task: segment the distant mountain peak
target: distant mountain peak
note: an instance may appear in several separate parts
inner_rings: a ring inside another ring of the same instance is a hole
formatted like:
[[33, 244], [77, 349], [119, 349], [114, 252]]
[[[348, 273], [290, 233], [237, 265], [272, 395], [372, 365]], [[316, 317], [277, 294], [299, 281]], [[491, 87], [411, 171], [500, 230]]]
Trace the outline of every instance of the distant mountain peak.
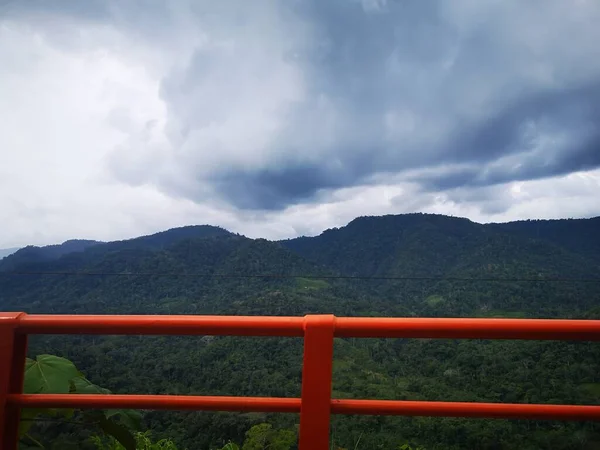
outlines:
[[18, 265], [39, 262], [56, 260], [66, 254], [82, 252], [88, 248], [97, 245], [102, 244], [102, 242], [92, 240], [76, 239], [71, 239], [59, 244], [44, 246], [36, 246], [30, 245], [22, 248], [10, 255], [2, 259], [2, 268], [4, 270], [15, 267]]
[[92, 245], [104, 242], [100, 241], [85, 239], [69, 239], [60, 244], [56, 244], [59, 245], [67, 245], [80, 244], [84, 245], [88, 244]]
[[0, 260], [14, 253], [20, 249], [20, 247], [14, 247], [16, 248], [12, 248], [0, 249]]
[[185, 239], [206, 238], [232, 235], [232, 233], [222, 227], [204, 224], [206, 225], [190, 225], [173, 228], [163, 231], [126, 240], [116, 242], [137, 241], [157, 242], [164, 241], [167, 243], [171, 243], [180, 240]]
[[191, 239], [203, 239], [230, 236], [234, 234], [220, 227], [208, 225], [192, 225], [170, 229], [152, 234], [119, 241], [104, 242], [82, 239], [69, 239], [60, 244], [39, 247], [31, 245], [24, 247], [2, 260], [1, 270], [11, 270], [24, 264], [33, 264], [53, 261], [68, 255], [84, 252], [88, 250], [96, 254], [100, 254], [111, 251], [132, 250], [159, 250], [170, 246], [178, 242]]
[[462, 217], [452, 216], [434, 213], [425, 213], [417, 212], [415, 213], [389, 214], [383, 215], [367, 215], [358, 217], [349, 222], [346, 226], [349, 226], [357, 223], [372, 222], [386, 223], [393, 222], [403, 222], [407, 223], [428, 220], [443, 221], [445, 222], [452, 221], [464, 223], [474, 223], [470, 219]]

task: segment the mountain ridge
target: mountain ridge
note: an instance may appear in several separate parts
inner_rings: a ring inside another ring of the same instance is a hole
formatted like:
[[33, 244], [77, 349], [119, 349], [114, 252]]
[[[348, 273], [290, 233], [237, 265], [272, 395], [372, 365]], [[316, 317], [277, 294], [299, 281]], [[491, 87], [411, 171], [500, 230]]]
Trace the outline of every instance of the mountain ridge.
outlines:
[[[413, 228], [417, 225], [430, 227], [443, 222], [445, 232], [451, 233], [462, 226], [471, 227], [472, 232], [480, 232], [485, 229], [490, 230], [500, 230], [508, 233], [546, 241], [573, 250], [585, 252], [588, 256], [600, 258], [600, 235], [596, 230], [600, 230], [600, 216], [580, 219], [543, 219], [521, 220], [506, 222], [480, 223], [463, 217], [424, 213], [410, 213], [406, 214], [389, 214], [378, 216], [358, 216], [343, 226], [325, 229], [318, 235], [275, 240], [260, 238], [271, 242], [277, 242], [286, 247], [296, 250], [303, 248], [306, 242], [312, 242], [337, 234], [349, 235], [355, 230], [364, 233], [370, 225], [375, 232], [390, 231], [389, 224], [401, 227], [391, 229], [393, 233], [404, 227]], [[114, 241], [100, 241], [85, 239], [70, 239], [62, 243], [43, 246], [28, 245], [24, 247], [5, 250], [15, 250], [12, 254], [6, 256], [7, 261], [32, 259], [50, 260], [57, 259], [66, 254], [83, 251], [92, 246], [98, 246], [97, 251], [112, 250], [120, 250], [126, 248], [162, 248], [185, 238], [204, 238], [231, 235], [235, 234], [220, 226], [207, 225], [188, 225], [169, 229], [155, 233]], [[582, 235], [593, 242], [581, 242]]]
[[[326, 230], [318, 236], [310, 237], [301, 237], [280, 241], [285, 246], [301, 254], [310, 260], [334, 267], [347, 275], [382, 276], [390, 276], [399, 275], [399, 270], [389, 266], [408, 259], [412, 259], [410, 266], [414, 266], [414, 259], [426, 252], [426, 247], [433, 245], [442, 246], [446, 257], [457, 260], [464, 256], [467, 246], [484, 248], [494, 241], [501, 246], [519, 245], [534, 248], [538, 246], [548, 246], [558, 252], [562, 252], [565, 258], [576, 258], [577, 264], [571, 262], [558, 269], [555, 276], [570, 270], [565, 266], [576, 267], [579, 272], [583, 266], [588, 275], [597, 273], [600, 269], [600, 262], [595, 259], [596, 254], [587, 252], [582, 256], [572, 254], [583, 248], [589, 248], [585, 242], [579, 242], [585, 235], [577, 234], [569, 240], [559, 239], [560, 235], [554, 234], [544, 238], [535, 237], [534, 232], [529, 230], [527, 225], [519, 224], [517, 232], [510, 227], [499, 227], [489, 224], [481, 224], [466, 219], [440, 215], [420, 214], [403, 215], [367, 216], [356, 218], [344, 227]], [[435, 266], [435, 261], [423, 261], [423, 269], [429, 273], [412, 273], [406, 270], [400, 271], [406, 275], [423, 276], [429, 275]], [[600, 218], [587, 219], [593, 227], [596, 221], [600, 222]], [[496, 254], [491, 249], [487, 257], [496, 258]], [[358, 240], [362, 240], [361, 245], [350, 244]], [[356, 265], [361, 259], [368, 263]]]
[[[572, 233], [567, 223], [540, 234], [528, 224], [510, 225], [509, 229], [440, 215], [417, 214], [358, 218], [343, 227], [324, 231], [319, 236], [280, 241], [252, 239], [212, 226], [186, 227], [123, 241], [96, 244], [52, 259], [27, 260], [11, 266], [0, 260], [0, 310], [52, 314], [152, 314], [277, 315], [333, 314], [340, 316], [418, 317], [483, 317], [600, 319], [600, 284], [576, 281], [553, 283], [551, 277], [598, 277], [598, 262], [586, 248], [595, 240], [594, 221], [578, 223]], [[600, 404], [600, 348], [587, 343], [526, 341], [387, 340], [335, 339], [333, 390], [334, 398], [355, 398], [534, 403]], [[298, 339], [254, 338], [36, 336], [30, 340], [29, 355], [56, 354], [70, 359], [93, 381], [118, 393], [273, 396], [294, 398], [300, 395], [302, 342]], [[537, 424], [535, 433], [522, 421], [414, 418], [333, 417], [337, 448], [353, 448], [360, 436], [361, 449], [398, 448], [400, 437], [432, 450], [487, 449], [572, 449], [572, 435], [579, 432], [594, 449], [600, 445], [600, 432], [586, 424]], [[241, 443], [250, 426], [265, 422], [294, 431], [294, 416], [272, 415], [155, 412], [144, 412], [144, 424], [158, 437], [172, 437], [182, 448], [221, 449], [224, 437]], [[82, 434], [56, 423], [37, 430], [64, 448], [88, 448], [77, 444]], [[340, 275], [431, 276], [437, 279], [351, 279], [315, 278]], [[536, 281], [514, 281], [526, 277]]]
[[8, 248], [0, 249], [0, 260], [14, 253], [20, 249], [22, 247], [14, 247], [12, 248]]

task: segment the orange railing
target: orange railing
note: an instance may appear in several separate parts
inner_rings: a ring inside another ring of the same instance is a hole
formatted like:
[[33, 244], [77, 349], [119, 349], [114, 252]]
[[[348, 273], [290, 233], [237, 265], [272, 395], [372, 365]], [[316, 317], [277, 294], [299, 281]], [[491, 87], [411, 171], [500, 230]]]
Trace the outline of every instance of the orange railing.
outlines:
[[[0, 441], [2, 450], [17, 449], [17, 432], [20, 408], [117, 408], [281, 412], [300, 413], [299, 447], [304, 450], [324, 450], [328, 448], [330, 414], [353, 414], [443, 416], [572, 420], [600, 420], [600, 406], [572, 405], [521, 404], [331, 399], [333, 337], [389, 338], [518, 339], [570, 340], [600, 340], [600, 320], [488, 319], [402, 318], [352, 318], [329, 315], [310, 315], [303, 317], [214, 316], [87, 316], [65, 315], [28, 315], [24, 313], [0, 313]], [[214, 335], [304, 337], [304, 351], [301, 398], [146, 395], [94, 395], [22, 394], [28, 334]]]

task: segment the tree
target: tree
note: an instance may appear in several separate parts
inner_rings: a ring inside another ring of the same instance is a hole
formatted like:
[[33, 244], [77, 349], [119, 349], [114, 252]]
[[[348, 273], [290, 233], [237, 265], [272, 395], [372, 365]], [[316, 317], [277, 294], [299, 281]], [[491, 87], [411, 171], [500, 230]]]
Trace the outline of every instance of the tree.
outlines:
[[[177, 450], [177, 448], [171, 439], [162, 439], [156, 442], [152, 442], [150, 438], [150, 431], [143, 432], [145, 433], [139, 432], [135, 434], [136, 450]], [[98, 450], [126, 450], [126, 448], [118, 441], [113, 437], [109, 437], [107, 440], [103, 439], [99, 436], [93, 436], [92, 439]]]
[[274, 430], [271, 424], [267, 423], [262, 423], [252, 427], [246, 434], [246, 439], [241, 450], [290, 450], [296, 442], [296, 434], [294, 431], [286, 429]]

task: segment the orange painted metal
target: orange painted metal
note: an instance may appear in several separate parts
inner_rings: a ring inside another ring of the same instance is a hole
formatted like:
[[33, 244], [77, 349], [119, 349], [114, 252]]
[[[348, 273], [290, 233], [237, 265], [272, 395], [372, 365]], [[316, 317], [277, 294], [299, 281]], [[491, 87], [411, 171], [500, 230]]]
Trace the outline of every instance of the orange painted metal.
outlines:
[[122, 409], [184, 410], [223, 411], [281, 412], [286, 413], [299, 413], [301, 400], [297, 398], [243, 397], [219, 396], [190, 396], [168, 395], [125, 395], [111, 394], [107, 395], [93, 394], [11, 394], [7, 397], [9, 404], [24, 408], [64, 408], [101, 409]]
[[466, 417], [483, 418], [509, 418], [516, 419], [523, 418], [541, 420], [587, 420], [596, 421], [600, 420], [600, 406], [575, 405], [535, 404], [478, 403], [465, 402], [398, 401], [388, 400], [358, 400], [340, 399], [331, 401], [332, 414], [388, 415], [417, 416]]
[[25, 361], [27, 346], [27, 336], [15, 334], [20, 319], [25, 313], [0, 313], [0, 449], [16, 449], [18, 444], [18, 426], [20, 419], [20, 409], [9, 403], [8, 395], [22, 393]]
[[[175, 316], [153, 315], [130, 316], [90, 315], [24, 315], [19, 322], [18, 332], [29, 334], [136, 334], [159, 335], [219, 335], [303, 337], [304, 318], [299, 317], [269, 316]], [[336, 317], [335, 337], [421, 338], [482, 339], [541, 339], [564, 340], [600, 340], [600, 320], [522, 319], [391, 318]]]
[[109, 334], [122, 335], [218, 335], [303, 337], [303, 330], [304, 318], [300, 317], [268, 316], [179, 316], [157, 315], [25, 315], [19, 322], [19, 332], [30, 334], [98, 334], [105, 335]]
[[329, 438], [333, 351], [333, 342], [335, 326], [335, 315], [314, 315], [305, 317], [305, 326], [304, 349], [301, 399], [301, 407], [299, 437], [299, 446], [304, 449], [325, 450], [329, 449]]
[[[21, 408], [42, 408], [123, 409], [232, 411], [297, 413], [301, 411], [301, 398], [245, 397], [209, 396], [147, 395], [127, 395], [21, 394], [8, 394], [8, 404]], [[524, 418], [542, 420], [600, 420], [600, 406], [582, 405], [529, 404], [412, 401], [332, 399], [327, 404], [333, 414], [424, 416], [499, 418]]]
[[600, 340], [600, 320], [525, 319], [453, 318], [377, 318], [339, 317], [336, 321], [336, 337], [388, 338], [439, 338], [462, 339], [528, 339], [551, 340], [583, 340], [596, 341]]
[[[16, 450], [19, 409], [24, 407], [115, 408], [282, 412], [300, 412], [300, 446], [301, 450], [328, 449], [330, 414], [371, 414], [574, 420], [600, 420], [600, 406], [432, 402], [380, 400], [330, 400], [333, 351], [333, 337], [511, 339], [600, 340], [600, 320], [396, 318], [337, 318], [332, 315], [297, 317], [223, 316], [101, 316], [29, 315], [22, 313], [0, 313], [0, 442], [3, 450]], [[23, 373], [28, 334], [104, 334], [171, 335], [222, 335], [304, 337], [304, 354], [302, 398], [235, 397], [152, 395], [22, 395]]]

